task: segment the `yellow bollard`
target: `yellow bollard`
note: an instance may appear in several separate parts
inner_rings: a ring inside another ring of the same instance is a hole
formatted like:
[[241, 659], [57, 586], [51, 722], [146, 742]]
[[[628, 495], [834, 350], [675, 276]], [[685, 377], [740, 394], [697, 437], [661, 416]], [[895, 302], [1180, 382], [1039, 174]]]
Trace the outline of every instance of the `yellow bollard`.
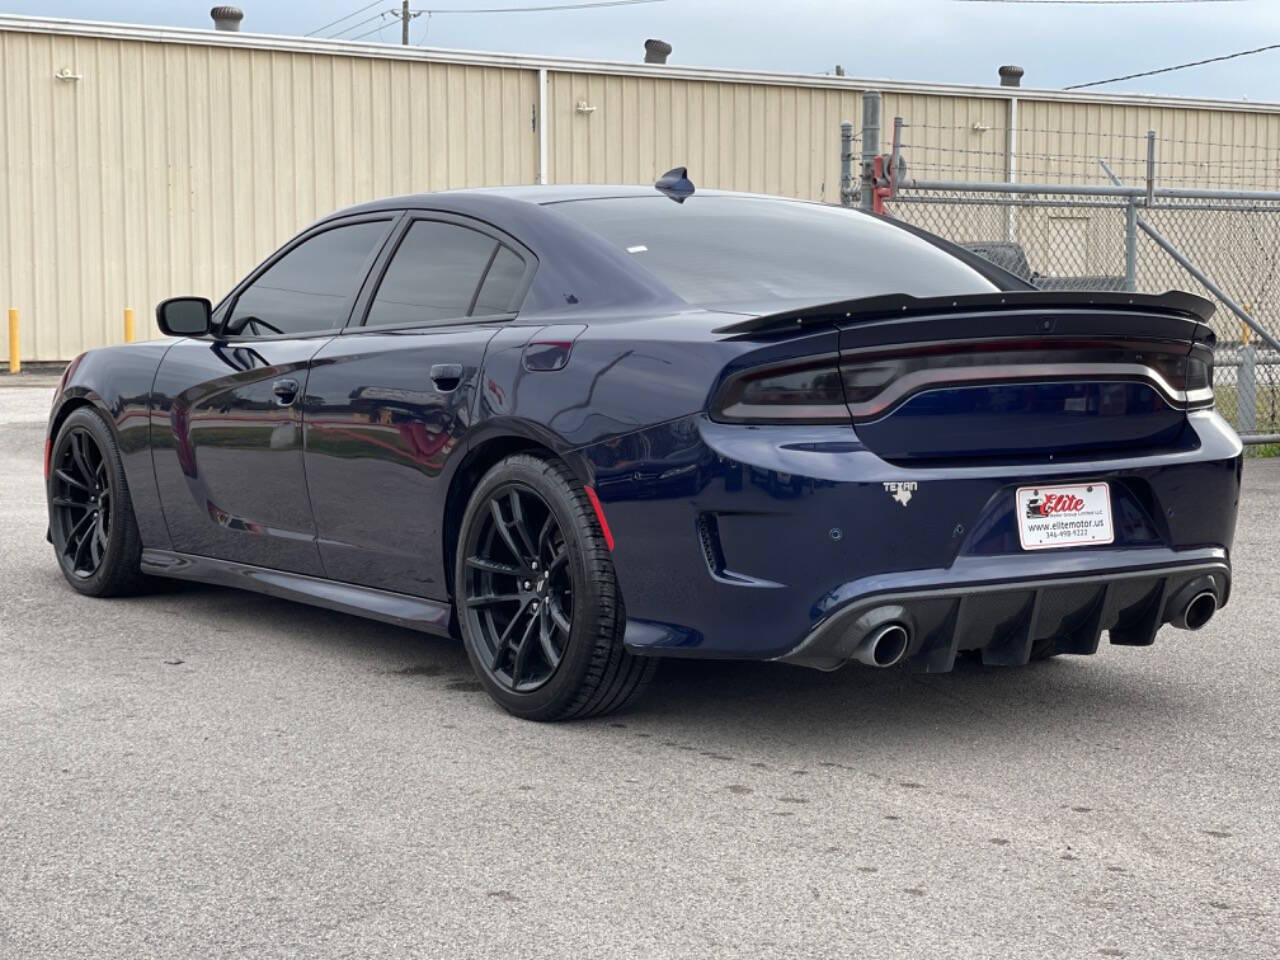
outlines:
[[135, 340], [135, 311], [131, 308], [125, 308], [124, 313], [124, 339], [126, 343], [133, 343]]
[[9, 370], [11, 374], [21, 373], [19, 313], [16, 308], [9, 308], [8, 312], [9, 332]]

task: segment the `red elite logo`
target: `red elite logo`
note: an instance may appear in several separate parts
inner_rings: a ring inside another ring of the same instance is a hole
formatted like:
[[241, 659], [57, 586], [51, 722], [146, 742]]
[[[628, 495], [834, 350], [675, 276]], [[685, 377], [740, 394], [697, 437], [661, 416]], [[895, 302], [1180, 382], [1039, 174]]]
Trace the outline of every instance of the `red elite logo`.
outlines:
[[1075, 513], [1081, 511], [1085, 505], [1083, 499], [1070, 494], [1047, 494], [1040, 506], [1040, 512], [1042, 516], [1047, 516], [1064, 513]]

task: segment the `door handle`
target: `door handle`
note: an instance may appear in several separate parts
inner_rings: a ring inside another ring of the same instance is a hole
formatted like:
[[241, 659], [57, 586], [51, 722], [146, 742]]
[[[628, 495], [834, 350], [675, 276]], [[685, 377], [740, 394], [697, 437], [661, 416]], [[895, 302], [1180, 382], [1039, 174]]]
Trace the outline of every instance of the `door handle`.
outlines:
[[288, 406], [292, 404], [298, 395], [299, 389], [299, 385], [297, 381], [293, 379], [282, 379], [274, 382], [272, 388], [274, 394], [277, 399], [277, 403], [281, 406]]
[[463, 365], [459, 363], [441, 363], [430, 366], [430, 378], [440, 392], [451, 392], [459, 386], [463, 375]]

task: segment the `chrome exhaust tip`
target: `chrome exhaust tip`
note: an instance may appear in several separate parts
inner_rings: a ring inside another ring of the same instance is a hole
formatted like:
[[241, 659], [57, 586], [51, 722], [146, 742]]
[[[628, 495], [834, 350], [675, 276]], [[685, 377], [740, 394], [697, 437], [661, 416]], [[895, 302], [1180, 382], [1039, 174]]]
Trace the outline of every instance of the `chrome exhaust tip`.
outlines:
[[1194, 595], [1177, 614], [1171, 624], [1177, 628], [1192, 631], [1198, 630], [1208, 624], [1217, 611], [1218, 603], [1216, 594], [1212, 591], [1204, 590]]
[[906, 655], [910, 646], [911, 634], [904, 624], [896, 622], [890, 622], [880, 626], [866, 635], [854, 651], [853, 658], [859, 662], [877, 668], [887, 668], [897, 665]]

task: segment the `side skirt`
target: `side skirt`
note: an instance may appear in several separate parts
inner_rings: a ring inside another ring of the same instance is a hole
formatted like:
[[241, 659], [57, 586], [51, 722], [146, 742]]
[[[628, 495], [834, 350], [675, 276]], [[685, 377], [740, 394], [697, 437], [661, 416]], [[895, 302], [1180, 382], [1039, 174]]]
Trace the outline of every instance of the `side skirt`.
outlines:
[[437, 635], [454, 636], [452, 604], [377, 589], [228, 561], [153, 549], [143, 549], [140, 568], [146, 574], [244, 589], [283, 599], [295, 601]]

